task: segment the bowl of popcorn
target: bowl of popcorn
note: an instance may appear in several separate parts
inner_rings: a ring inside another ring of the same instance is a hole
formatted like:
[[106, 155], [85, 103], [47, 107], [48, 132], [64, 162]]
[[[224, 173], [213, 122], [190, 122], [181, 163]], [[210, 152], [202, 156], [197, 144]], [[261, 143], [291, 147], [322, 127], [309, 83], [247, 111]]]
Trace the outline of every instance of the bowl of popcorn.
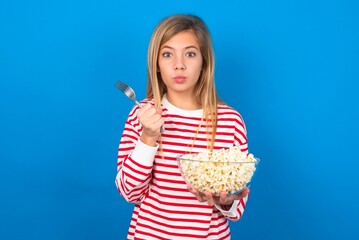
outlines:
[[210, 192], [217, 197], [222, 191], [229, 195], [238, 194], [246, 187], [251, 180], [256, 169], [259, 159], [254, 157], [253, 154], [247, 154], [242, 152], [238, 146], [234, 146], [229, 148], [211, 151], [207, 150], [197, 154], [186, 154], [178, 156], [177, 160], [180, 171], [187, 185], [201, 192]]

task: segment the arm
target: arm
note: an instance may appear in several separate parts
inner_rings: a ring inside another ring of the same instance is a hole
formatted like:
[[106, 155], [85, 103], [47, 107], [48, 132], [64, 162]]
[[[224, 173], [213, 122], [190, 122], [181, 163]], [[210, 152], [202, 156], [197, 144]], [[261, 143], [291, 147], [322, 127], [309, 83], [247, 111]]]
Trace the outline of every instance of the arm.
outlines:
[[[224, 192], [224, 198], [222, 198], [227, 200], [214, 200], [214, 204], [217, 209], [228, 219], [232, 221], [237, 221], [242, 217], [244, 210], [245, 209], [249, 194], [249, 190], [250, 189], [246, 188], [239, 194], [234, 196], [232, 200], [228, 200], [232, 198], [233, 197], [226, 197], [226, 195]], [[228, 201], [233, 203], [231, 204], [224, 203]]]
[[148, 191], [150, 181], [151, 181], [154, 157], [158, 149], [157, 139], [160, 137], [160, 129], [164, 122], [161, 116], [162, 111], [159, 109], [155, 109], [149, 102], [140, 109], [137, 107], [131, 112], [126, 123], [124, 131], [120, 143], [118, 155], [118, 161], [116, 183], [118, 190], [123, 197], [129, 202], [141, 202]]
[[[248, 198], [249, 190], [248, 188], [244, 188], [240, 193], [233, 195], [229, 196], [224, 192], [221, 193], [220, 196], [214, 196], [209, 192], [200, 192], [193, 188], [189, 187], [188, 190], [196, 197], [199, 202], [207, 202], [209, 206], [213, 206], [221, 212], [223, 216], [230, 220], [235, 221], [239, 220], [243, 214], [246, 204]], [[240, 150], [248, 155], [247, 133], [245, 125], [243, 120], [239, 113], [234, 111], [229, 113], [232, 121], [231, 123], [233, 127], [232, 138], [233, 136], [233, 146], [239, 146]]]
[[[245, 188], [242, 192], [238, 194], [233, 196], [227, 197], [225, 193], [222, 193], [220, 198], [214, 199], [212, 200], [216, 208], [228, 219], [232, 221], [238, 221], [242, 216], [245, 209], [249, 194], [249, 189]], [[247, 130], [244, 122], [241, 116], [237, 113], [238, 114], [234, 119], [234, 141], [233, 146], [240, 146], [241, 151], [248, 154]]]
[[136, 106], [130, 113], [125, 125], [119, 146], [118, 153], [117, 173], [115, 182], [118, 190], [121, 195], [126, 201], [135, 203], [141, 201], [148, 191], [149, 183], [151, 179], [154, 157], [159, 146], [149, 146], [143, 143], [140, 139], [142, 131], [142, 127], [138, 118], [137, 117], [137, 113], [139, 109]]

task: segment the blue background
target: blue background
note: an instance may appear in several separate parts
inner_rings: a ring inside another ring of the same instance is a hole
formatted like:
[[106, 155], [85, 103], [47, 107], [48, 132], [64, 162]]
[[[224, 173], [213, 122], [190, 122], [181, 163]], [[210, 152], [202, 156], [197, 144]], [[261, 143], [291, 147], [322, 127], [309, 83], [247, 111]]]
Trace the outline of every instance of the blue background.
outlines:
[[131, 84], [141, 100], [145, 95], [146, 79], [146, 50], [153, 28], [163, 17], [176, 13], [193, 13], [203, 18], [211, 30], [216, 54], [216, 83], [222, 99], [240, 111], [247, 124], [250, 151], [262, 159], [251, 188], [251, 197], [242, 220], [231, 225], [234, 239], [359, 239], [358, 220], [359, 213], [358, 150], [359, 2], [354, 0], [233, 1], [116, 1], [112, 0], [74, 1], [17, 1], [3, 0], [0, 5], [0, 158], [1, 162], [0, 239], [125, 239], [133, 206], [124, 201], [117, 192], [114, 181], [116, 173], [117, 149], [124, 123], [133, 103], [114, 87], [115, 80], [120, 79]]

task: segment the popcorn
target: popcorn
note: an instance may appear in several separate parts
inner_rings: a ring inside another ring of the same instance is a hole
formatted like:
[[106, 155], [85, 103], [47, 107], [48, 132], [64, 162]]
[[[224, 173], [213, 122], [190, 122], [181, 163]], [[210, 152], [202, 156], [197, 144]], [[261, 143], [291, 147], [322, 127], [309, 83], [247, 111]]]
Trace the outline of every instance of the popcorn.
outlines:
[[238, 146], [234, 146], [227, 149], [223, 149], [212, 151], [206, 150], [198, 154], [186, 154], [178, 158], [179, 163], [182, 174], [188, 184], [194, 188], [201, 192], [210, 192], [214, 195], [219, 195], [220, 192], [225, 192], [228, 194], [234, 194], [242, 190], [251, 179], [256, 169], [257, 159], [251, 154], [246, 154], [242, 152]]

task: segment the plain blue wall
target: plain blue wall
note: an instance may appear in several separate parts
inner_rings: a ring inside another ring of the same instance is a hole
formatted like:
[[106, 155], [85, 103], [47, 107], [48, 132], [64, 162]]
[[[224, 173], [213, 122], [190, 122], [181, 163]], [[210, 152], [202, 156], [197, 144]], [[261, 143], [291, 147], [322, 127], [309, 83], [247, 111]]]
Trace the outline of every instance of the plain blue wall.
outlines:
[[125, 239], [133, 205], [125, 202], [117, 192], [114, 181], [116, 173], [117, 149], [124, 122], [133, 104], [113, 86], [117, 78], [132, 84], [139, 98], [144, 98], [146, 83], [146, 49], [152, 30], [163, 17], [176, 13], [190, 13], [200, 15], [210, 28], [214, 42], [217, 62], [216, 81], [219, 93], [225, 101], [240, 111], [247, 123], [250, 151], [262, 159], [251, 188], [251, 197], [242, 220], [232, 225], [233, 239], [359, 239], [358, 223], [359, 207], [358, 154], [359, 4], [356, 0], [230, 1], [116, 1], [112, 0], [76, 1], [15, 1], [5, 0], [0, 3], [0, 133], [1, 138], [0, 153], [1, 166], [0, 239]]

